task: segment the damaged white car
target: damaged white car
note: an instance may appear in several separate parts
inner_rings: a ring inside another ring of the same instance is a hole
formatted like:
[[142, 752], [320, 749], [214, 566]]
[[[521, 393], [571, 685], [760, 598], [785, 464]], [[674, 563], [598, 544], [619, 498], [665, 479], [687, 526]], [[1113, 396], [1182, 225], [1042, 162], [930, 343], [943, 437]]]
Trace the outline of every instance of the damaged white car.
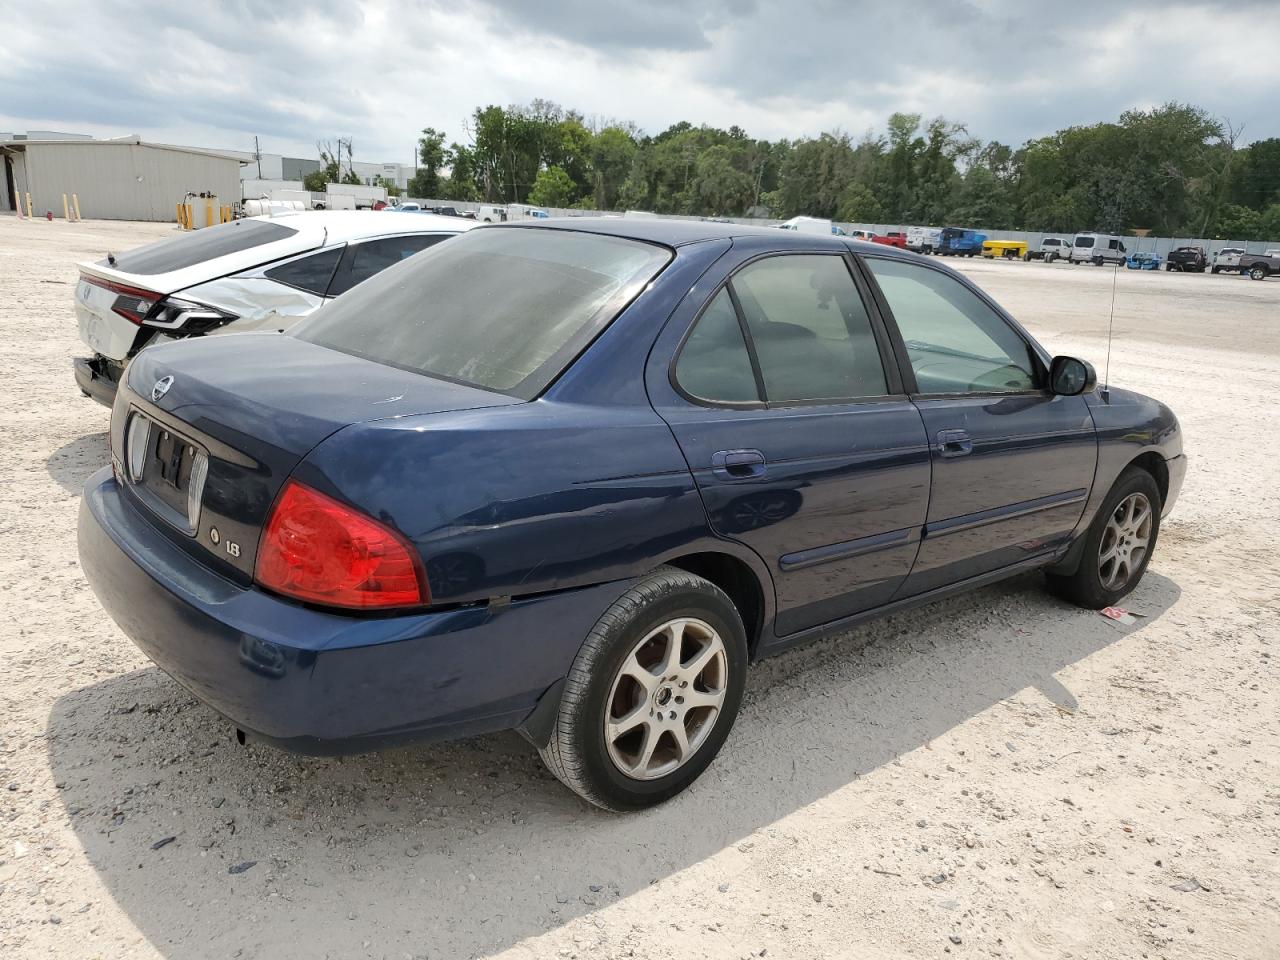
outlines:
[[271, 217], [249, 218], [186, 233], [92, 263], [81, 263], [75, 299], [80, 338], [94, 354], [74, 361], [76, 383], [84, 394], [110, 407], [117, 385], [129, 360], [149, 344], [187, 337], [265, 330], [286, 330], [324, 303], [388, 267], [447, 238], [478, 226], [475, 221], [444, 216], [392, 217], [369, 211], [318, 211]]

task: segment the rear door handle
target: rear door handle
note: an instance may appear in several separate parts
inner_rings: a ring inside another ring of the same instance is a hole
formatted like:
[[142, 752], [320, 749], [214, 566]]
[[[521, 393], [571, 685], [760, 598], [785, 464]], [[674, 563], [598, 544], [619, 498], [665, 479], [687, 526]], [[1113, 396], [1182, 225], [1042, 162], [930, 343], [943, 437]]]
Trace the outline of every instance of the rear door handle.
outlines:
[[721, 479], [732, 480], [750, 479], [763, 476], [766, 471], [766, 458], [761, 451], [753, 449], [720, 450], [712, 455], [712, 473]]
[[973, 446], [971, 438], [965, 430], [959, 429], [941, 430], [937, 435], [937, 451], [939, 455], [945, 458], [964, 456], [971, 453]]

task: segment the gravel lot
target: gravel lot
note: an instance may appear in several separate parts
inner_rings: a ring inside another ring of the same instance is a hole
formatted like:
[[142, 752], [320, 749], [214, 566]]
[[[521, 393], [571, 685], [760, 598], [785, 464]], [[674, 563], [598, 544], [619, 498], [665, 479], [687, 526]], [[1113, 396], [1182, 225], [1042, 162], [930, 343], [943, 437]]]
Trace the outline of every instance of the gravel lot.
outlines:
[[[1168, 401], [1180, 415], [1192, 464], [1143, 586], [1127, 602], [1143, 619], [1129, 628], [1050, 599], [1034, 575], [876, 623], [755, 667], [738, 725], [720, 758], [690, 792], [655, 811], [620, 818], [585, 806], [553, 780], [517, 735], [340, 760], [297, 758], [262, 747], [237, 748], [227, 725], [150, 665], [103, 614], [77, 567], [74, 526], [82, 482], [107, 460], [107, 412], [77, 392], [68, 361], [80, 352], [71, 306], [76, 262], [171, 234], [159, 224], [0, 221], [0, 847], [0, 957], [767, 957], [1274, 958], [1280, 955], [1280, 728], [1276, 654], [1280, 649], [1280, 496], [1280, 281], [1125, 271], [1119, 273], [1111, 379]], [[1112, 272], [1089, 266], [959, 262], [1057, 352], [1077, 352], [1103, 367]]]

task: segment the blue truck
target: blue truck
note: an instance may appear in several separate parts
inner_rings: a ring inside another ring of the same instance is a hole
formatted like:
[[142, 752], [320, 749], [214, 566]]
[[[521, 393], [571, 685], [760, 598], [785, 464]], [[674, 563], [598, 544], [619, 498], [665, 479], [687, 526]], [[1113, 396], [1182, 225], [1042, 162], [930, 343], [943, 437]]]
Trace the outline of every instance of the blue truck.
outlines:
[[942, 229], [938, 248], [935, 252], [939, 255], [946, 256], [967, 256], [971, 257], [981, 254], [983, 245], [987, 239], [986, 235], [968, 229], [952, 227], [946, 227]]

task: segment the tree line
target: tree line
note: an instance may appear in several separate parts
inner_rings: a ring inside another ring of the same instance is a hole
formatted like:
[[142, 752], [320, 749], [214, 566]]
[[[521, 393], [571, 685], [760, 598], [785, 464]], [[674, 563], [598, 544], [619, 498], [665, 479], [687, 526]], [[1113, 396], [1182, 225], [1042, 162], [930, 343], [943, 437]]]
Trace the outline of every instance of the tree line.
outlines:
[[468, 143], [450, 142], [433, 127], [421, 132], [417, 173], [407, 188], [410, 196], [600, 210], [639, 209], [676, 215], [782, 217], [806, 215], [857, 223], [945, 225], [1071, 233], [1092, 230], [1117, 234], [1145, 228], [1160, 236], [1214, 236], [1231, 239], [1280, 239], [1280, 137], [1241, 145], [1241, 130], [1195, 106], [1176, 103], [1123, 113], [1117, 121], [1070, 127], [1015, 147], [974, 137], [963, 123], [901, 112], [891, 115], [883, 131], [871, 130], [856, 139], [838, 130], [796, 140], [758, 140], [736, 125], [723, 129], [682, 121], [651, 137], [629, 122], [593, 120], [550, 101], [536, 100], [526, 105], [477, 107], [467, 125]]

